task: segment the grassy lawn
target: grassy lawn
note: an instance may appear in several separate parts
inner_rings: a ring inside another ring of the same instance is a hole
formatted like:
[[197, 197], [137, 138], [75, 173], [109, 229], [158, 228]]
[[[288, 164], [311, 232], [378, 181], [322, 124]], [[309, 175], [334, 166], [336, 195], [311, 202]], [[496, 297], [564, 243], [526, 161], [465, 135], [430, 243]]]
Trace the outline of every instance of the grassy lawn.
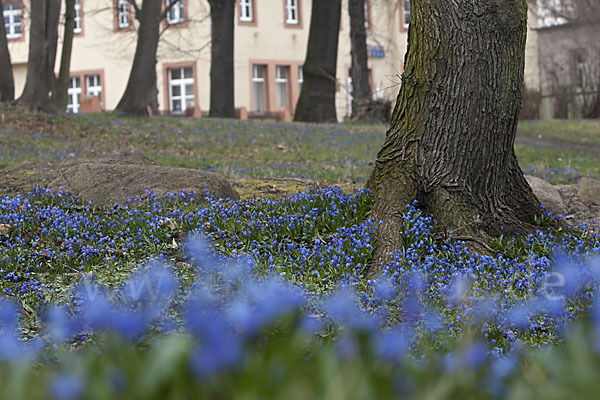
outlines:
[[[147, 119], [130, 117], [118, 117], [111, 113], [85, 116], [61, 116], [51, 117], [39, 114], [18, 113], [5, 107], [0, 113], [5, 116], [0, 128], [0, 166], [6, 167], [22, 161], [48, 161], [127, 151], [138, 151], [153, 159], [159, 165], [199, 168], [220, 173], [232, 179], [275, 178], [306, 178], [330, 183], [364, 183], [371, 172], [377, 152], [383, 143], [387, 126], [380, 124], [347, 124], [325, 125], [264, 122], [245, 122], [207, 119], [203, 120], [168, 118]], [[570, 183], [583, 176], [600, 178], [600, 160], [595, 149], [579, 148], [575, 150], [559, 143], [556, 148], [524, 143], [516, 146], [517, 155], [524, 171], [549, 179], [555, 183]], [[535, 138], [559, 139], [569, 144], [581, 146], [600, 143], [600, 127], [597, 121], [565, 122], [537, 122], [523, 121], [519, 126], [519, 136]]]
[[[406, 247], [398, 251], [377, 280], [367, 280], [365, 273], [380, 223], [369, 218], [371, 199], [367, 191], [343, 191], [333, 186], [274, 198], [245, 197], [237, 202], [204, 198], [204, 193], [182, 193], [167, 200], [99, 208], [38, 188], [30, 193], [0, 198], [0, 288], [7, 299], [0, 302], [0, 381], [10, 398], [42, 398], [49, 389], [56, 398], [279, 398], [283, 399], [348, 398], [562, 398], [588, 397], [597, 391], [600, 357], [595, 353], [600, 326], [597, 295], [600, 238], [596, 234], [573, 229], [548, 229], [550, 217], [538, 219], [539, 231], [526, 237], [497, 239], [492, 245], [496, 255], [482, 256], [468, 252], [469, 243], [458, 239], [412, 205], [404, 211], [403, 240]], [[143, 119], [106, 114], [78, 117], [18, 113], [0, 108], [0, 163], [6, 167], [25, 161], [48, 161], [135, 150], [163, 165], [195, 167], [216, 171], [234, 179], [297, 177], [334, 183], [364, 183], [386, 132], [382, 124], [321, 125], [157, 118]], [[574, 182], [582, 175], [597, 176], [598, 164], [590, 152], [519, 144], [516, 149], [523, 167], [555, 182]], [[585, 123], [568, 141], [580, 144], [595, 131]], [[526, 122], [525, 135], [531, 134], [533, 123]], [[548, 280], [563, 277], [563, 285]]]

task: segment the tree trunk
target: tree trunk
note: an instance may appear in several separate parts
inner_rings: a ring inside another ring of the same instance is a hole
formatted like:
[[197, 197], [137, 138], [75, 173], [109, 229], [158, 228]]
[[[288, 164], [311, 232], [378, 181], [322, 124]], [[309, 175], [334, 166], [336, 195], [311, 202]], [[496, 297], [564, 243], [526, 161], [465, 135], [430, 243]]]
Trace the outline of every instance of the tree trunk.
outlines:
[[351, 57], [351, 70], [350, 74], [352, 81], [352, 117], [356, 117], [357, 111], [361, 109], [361, 103], [365, 102], [370, 100], [371, 92], [369, 81], [365, 21], [365, 0], [348, 0], [348, 6], [350, 21]]
[[136, 17], [140, 22], [135, 54], [126, 89], [116, 108], [116, 111], [145, 116], [158, 114], [157, 84], [156, 70], [158, 42], [159, 38], [160, 24], [162, 17], [161, 10], [162, 0], [143, 0], [142, 6], [138, 13], [136, 9]]
[[514, 145], [523, 84], [527, 13], [526, 0], [413, 0], [412, 17], [402, 85], [383, 147], [378, 154], [375, 168], [367, 185], [374, 196], [373, 217], [384, 222], [378, 233], [378, 244], [373, 256], [369, 275], [373, 276], [389, 258], [389, 253], [401, 249], [402, 214], [407, 204], [417, 199], [419, 207], [436, 218], [443, 227], [471, 241], [472, 248], [492, 237], [502, 234], [515, 234], [531, 230], [534, 217], [540, 213], [538, 201], [523, 176], [514, 153]]
[[70, 77], [70, 68], [75, 22], [75, 0], [65, 0], [65, 17], [64, 34], [61, 55], [61, 61], [58, 78], [54, 81], [53, 98], [55, 107], [59, 110], [65, 110], [68, 102], [68, 92]]
[[[6, 33], [4, 23], [0, 23], [0, 103], [5, 102], [9, 102], [14, 100], [14, 80], [10, 55], [7, 43]], [[0, 11], [2, 8], [3, 1], [0, 0]]]
[[235, 0], [209, 0], [211, 12], [211, 59], [210, 82], [210, 117], [235, 118], [234, 97], [234, 30]]
[[54, 69], [56, 56], [61, 0], [37, 0], [31, 2], [30, 9], [31, 18], [28, 63], [25, 87], [22, 95], [18, 101], [19, 104], [33, 110], [49, 112], [55, 111], [52, 101], [51, 91], [54, 79]]
[[295, 121], [316, 122], [337, 122], [335, 103], [336, 85], [336, 71], [339, 29], [341, 10], [341, 0], [312, 0], [311, 22], [306, 56], [303, 68], [303, 82], [294, 117]]

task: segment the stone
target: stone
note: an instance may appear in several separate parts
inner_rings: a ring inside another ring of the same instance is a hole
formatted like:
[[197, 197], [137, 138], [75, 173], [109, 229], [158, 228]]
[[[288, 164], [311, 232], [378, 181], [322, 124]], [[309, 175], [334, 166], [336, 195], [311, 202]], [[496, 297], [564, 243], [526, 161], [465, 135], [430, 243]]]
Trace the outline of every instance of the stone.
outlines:
[[214, 173], [193, 169], [116, 162], [103, 160], [91, 160], [69, 165], [59, 173], [58, 177], [51, 181], [47, 188], [54, 190], [62, 189], [83, 201], [100, 206], [116, 203], [123, 203], [127, 200], [138, 196], [142, 199], [148, 199], [147, 191], [151, 191], [160, 198], [165, 196], [169, 193], [177, 193], [183, 191], [200, 193], [198, 198], [203, 198], [207, 190], [215, 193], [211, 197], [239, 200], [239, 195], [224, 177]]
[[578, 192], [579, 196], [584, 203], [589, 204], [600, 206], [600, 181], [592, 178], [582, 177], [578, 185]]
[[567, 210], [565, 205], [557, 188], [540, 178], [533, 176], [526, 175], [525, 178], [536, 196], [543, 206], [548, 210], [554, 210], [554, 215], [561, 215]]

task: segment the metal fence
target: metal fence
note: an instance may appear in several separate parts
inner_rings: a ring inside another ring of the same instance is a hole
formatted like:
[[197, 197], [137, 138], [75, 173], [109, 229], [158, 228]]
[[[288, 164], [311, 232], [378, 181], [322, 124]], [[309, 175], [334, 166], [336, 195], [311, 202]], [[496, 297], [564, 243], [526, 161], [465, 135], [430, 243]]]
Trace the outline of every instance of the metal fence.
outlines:
[[570, 88], [567, 87], [556, 90], [542, 92], [540, 97], [539, 112], [539, 120], [567, 119], [580, 119], [585, 117], [586, 109], [590, 107], [596, 101], [598, 101], [598, 91], [586, 91], [580, 88]]

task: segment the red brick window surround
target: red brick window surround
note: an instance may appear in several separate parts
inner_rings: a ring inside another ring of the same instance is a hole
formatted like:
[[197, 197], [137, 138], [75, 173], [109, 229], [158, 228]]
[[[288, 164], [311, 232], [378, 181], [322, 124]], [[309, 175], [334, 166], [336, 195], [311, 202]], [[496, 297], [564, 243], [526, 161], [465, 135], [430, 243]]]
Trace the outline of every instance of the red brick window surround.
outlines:
[[132, 9], [130, 2], [127, 0], [114, 0], [114, 31], [129, 31], [133, 28], [132, 24], [133, 20]]
[[4, 1], [2, 6], [3, 16], [3, 21], [7, 40], [14, 40], [16, 41], [24, 39], [24, 30], [23, 5], [21, 1]]
[[197, 91], [196, 62], [183, 62], [179, 63], [164, 64], [164, 74], [165, 102], [167, 110], [174, 113], [185, 113], [186, 110], [194, 108], [197, 104]]
[[241, 25], [247, 25], [256, 26], [257, 22], [256, 13], [256, 0], [237, 0], [238, 10], [238, 16], [239, 14], [238, 23]]
[[91, 70], [89, 71], [72, 72], [68, 90], [68, 98], [67, 113], [81, 113], [81, 108], [80, 101], [82, 96], [97, 96], [101, 111], [104, 109], [104, 70]]
[[287, 28], [302, 28], [302, 0], [284, 0], [284, 26]]
[[250, 60], [250, 111], [255, 113], [270, 112], [275, 112], [287, 109], [293, 115], [303, 82], [302, 62], [298, 61], [272, 60]]

